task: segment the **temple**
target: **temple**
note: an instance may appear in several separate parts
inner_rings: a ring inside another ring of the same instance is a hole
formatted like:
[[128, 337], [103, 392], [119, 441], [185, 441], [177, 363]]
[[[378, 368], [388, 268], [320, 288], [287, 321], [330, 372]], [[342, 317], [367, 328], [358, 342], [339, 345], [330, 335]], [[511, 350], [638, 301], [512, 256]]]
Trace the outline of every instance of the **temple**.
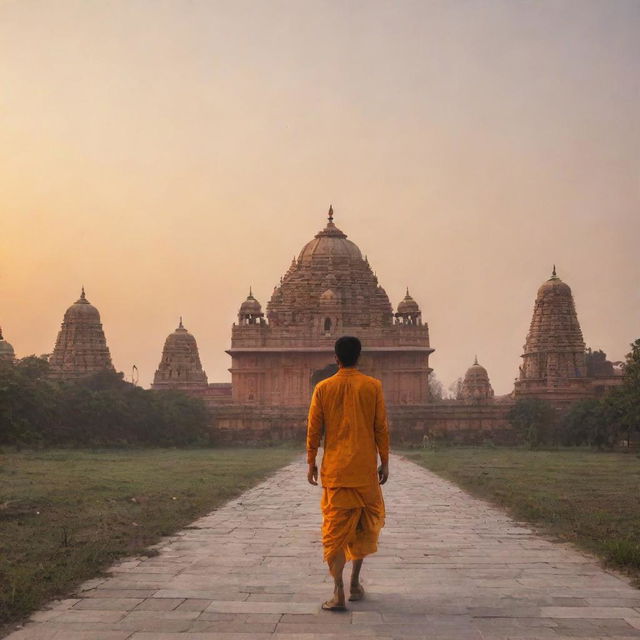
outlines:
[[160, 363], [155, 373], [152, 389], [179, 389], [187, 391], [207, 388], [208, 384], [207, 377], [201, 365], [196, 339], [183, 325], [182, 318], [180, 318], [179, 326], [166, 338]]
[[529, 331], [522, 356], [523, 361], [515, 385], [514, 393], [516, 397], [530, 396], [541, 397], [557, 405], [569, 404], [591, 394], [591, 380], [587, 376], [585, 344], [578, 319], [571, 288], [558, 277], [554, 266], [552, 275], [538, 290]]
[[494, 392], [490, 382], [488, 372], [483, 366], [479, 364], [476, 356], [474, 364], [467, 370], [464, 377], [461, 392], [461, 400], [467, 404], [485, 404], [494, 400]]
[[80, 298], [66, 310], [53, 352], [49, 359], [52, 377], [60, 379], [76, 379], [102, 371], [114, 371], [114, 369], [98, 311], [86, 298], [83, 286]]
[[423, 322], [420, 309], [408, 292], [395, 313], [387, 295], [360, 249], [335, 225], [331, 206], [327, 224], [302, 249], [273, 291], [265, 315], [260, 304], [251, 291], [240, 307], [237, 323], [232, 326], [231, 347], [228, 351], [232, 358], [232, 400], [237, 404], [291, 407], [302, 407], [308, 405], [315, 382], [335, 372], [333, 344], [340, 335], [356, 335], [362, 340], [363, 350], [359, 367], [366, 373], [382, 380], [388, 405], [421, 405], [429, 402], [427, 379], [430, 370], [428, 360], [433, 350], [430, 346], [428, 326]]
[[8, 342], [4, 339], [1, 326], [0, 328], [0, 361], [3, 361], [13, 363], [15, 360], [15, 354], [13, 346]]

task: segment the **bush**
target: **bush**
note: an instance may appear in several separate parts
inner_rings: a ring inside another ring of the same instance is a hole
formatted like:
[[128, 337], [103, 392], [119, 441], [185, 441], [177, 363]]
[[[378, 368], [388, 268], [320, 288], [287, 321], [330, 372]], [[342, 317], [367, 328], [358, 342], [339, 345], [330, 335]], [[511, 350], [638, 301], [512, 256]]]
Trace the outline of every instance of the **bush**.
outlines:
[[145, 390], [124, 381], [121, 375], [106, 371], [72, 382], [58, 382], [50, 380], [47, 360], [31, 356], [13, 364], [0, 363], [0, 443], [18, 446], [51, 445], [97, 446], [142, 445], [175, 446], [208, 443], [208, 413], [201, 399], [191, 397], [179, 391], [155, 391]]
[[533, 449], [543, 445], [556, 444], [557, 436], [555, 432], [556, 417], [554, 410], [548, 402], [537, 398], [524, 398], [517, 401], [508, 414], [509, 421], [521, 440]]

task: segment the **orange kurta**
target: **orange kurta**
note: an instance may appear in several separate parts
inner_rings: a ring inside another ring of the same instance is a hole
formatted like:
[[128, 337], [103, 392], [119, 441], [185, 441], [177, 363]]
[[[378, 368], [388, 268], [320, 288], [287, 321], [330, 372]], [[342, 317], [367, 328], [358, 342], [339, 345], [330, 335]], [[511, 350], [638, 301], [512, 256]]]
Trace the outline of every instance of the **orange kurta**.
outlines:
[[388, 462], [389, 440], [385, 405], [380, 381], [365, 375], [353, 368], [341, 368], [335, 375], [319, 383], [314, 390], [308, 417], [307, 446], [308, 463], [314, 462], [324, 433], [324, 453], [320, 472], [322, 488], [323, 540], [325, 560], [329, 561], [340, 549], [344, 549], [347, 559], [361, 558], [377, 550], [377, 539], [384, 522], [384, 504], [377, 474], [378, 453], [382, 462]]

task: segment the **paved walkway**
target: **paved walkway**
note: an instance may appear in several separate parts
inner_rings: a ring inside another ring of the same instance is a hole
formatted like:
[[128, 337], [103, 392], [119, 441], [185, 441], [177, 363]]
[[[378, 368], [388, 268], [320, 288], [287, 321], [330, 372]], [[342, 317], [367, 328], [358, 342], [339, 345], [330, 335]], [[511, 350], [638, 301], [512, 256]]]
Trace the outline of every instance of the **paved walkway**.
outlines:
[[416, 639], [444, 640], [625, 639], [640, 637], [640, 593], [624, 580], [600, 569], [596, 562], [563, 544], [549, 542], [481, 501], [473, 499], [449, 483], [407, 461], [394, 457], [391, 464], [392, 477], [385, 489], [388, 515], [378, 554], [364, 562], [363, 578], [369, 599], [352, 605], [348, 613], [323, 612], [318, 605], [332, 590], [321, 556], [319, 537], [319, 490], [307, 485], [303, 460], [291, 464], [263, 483], [157, 546], [159, 556], [127, 560], [114, 567], [112, 577], [86, 582], [75, 598], [56, 603], [33, 616], [33, 622], [8, 637], [12, 640], [330, 640], [352, 636], [374, 640]]

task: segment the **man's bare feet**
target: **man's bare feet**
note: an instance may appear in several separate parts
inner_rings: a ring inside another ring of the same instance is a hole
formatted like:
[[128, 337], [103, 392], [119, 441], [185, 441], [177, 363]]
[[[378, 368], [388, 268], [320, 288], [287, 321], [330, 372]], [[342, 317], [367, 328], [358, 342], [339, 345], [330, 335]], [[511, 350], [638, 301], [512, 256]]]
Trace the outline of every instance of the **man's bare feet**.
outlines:
[[349, 601], [359, 601], [363, 599], [365, 595], [364, 587], [359, 583], [357, 584], [352, 584], [350, 588], [350, 592]]
[[345, 600], [344, 588], [337, 587], [332, 598], [322, 604], [322, 609], [326, 610], [337, 611], [346, 611]]

